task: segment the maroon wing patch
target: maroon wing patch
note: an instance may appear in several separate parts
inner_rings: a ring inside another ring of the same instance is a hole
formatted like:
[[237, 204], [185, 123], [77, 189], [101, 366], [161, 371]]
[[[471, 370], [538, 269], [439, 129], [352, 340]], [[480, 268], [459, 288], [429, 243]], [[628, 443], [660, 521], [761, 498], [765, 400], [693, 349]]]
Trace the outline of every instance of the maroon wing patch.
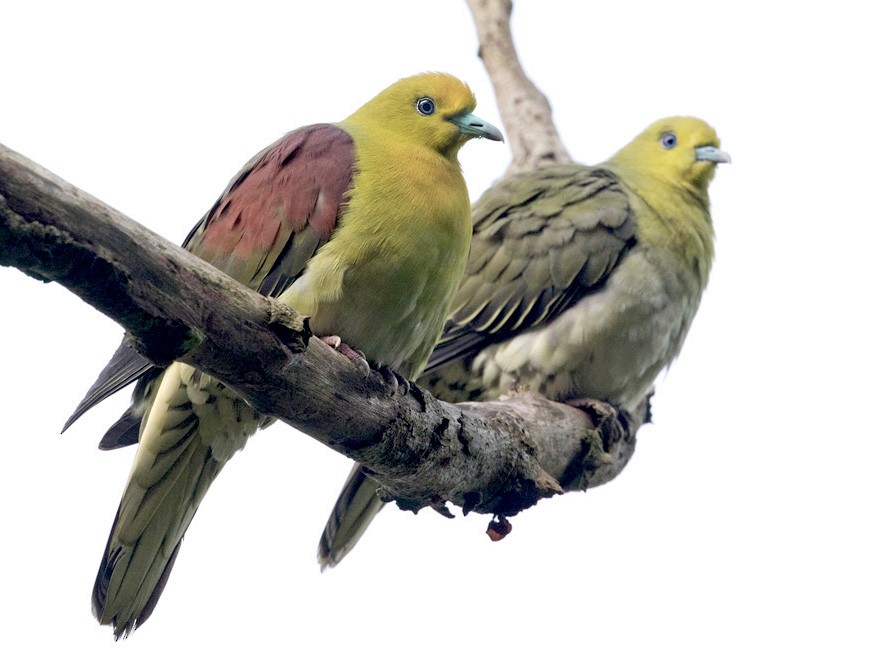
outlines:
[[[288, 134], [255, 156], [235, 178], [213, 207], [192, 230], [184, 243], [186, 248], [243, 283], [265, 295], [277, 296], [299, 276], [312, 256], [332, 235], [352, 180], [355, 163], [355, 152], [352, 138], [338, 127], [326, 123], [301, 128]], [[141, 377], [154, 379], [160, 371], [124, 341], [119, 349], [65, 425], [65, 429], [91, 407]], [[100, 448], [113, 448], [137, 441], [140, 414], [134, 406], [107, 432]]]
[[192, 231], [184, 244], [189, 250], [248, 286], [268, 295], [278, 295], [300, 275], [310, 258], [330, 237], [336, 226], [346, 194], [351, 186], [355, 162], [355, 149], [351, 135], [331, 124], [316, 124], [292, 131], [254, 157], [230, 184], [219, 200]]

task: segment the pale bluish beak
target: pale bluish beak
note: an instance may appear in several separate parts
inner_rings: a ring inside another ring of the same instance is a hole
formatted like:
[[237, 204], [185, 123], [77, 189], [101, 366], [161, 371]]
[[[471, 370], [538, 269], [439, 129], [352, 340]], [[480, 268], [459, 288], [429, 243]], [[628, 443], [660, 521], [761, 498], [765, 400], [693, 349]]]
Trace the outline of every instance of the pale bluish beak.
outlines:
[[458, 126], [462, 133], [497, 141], [504, 141], [503, 135], [499, 129], [487, 122], [470, 113], [466, 114], [448, 118], [448, 121]]
[[731, 158], [729, 154], [713, 146], [703, 146], [695, 148], [695, 152], [696, 160], [701, 161], [711, 161], [717, 163], [731, 163]]

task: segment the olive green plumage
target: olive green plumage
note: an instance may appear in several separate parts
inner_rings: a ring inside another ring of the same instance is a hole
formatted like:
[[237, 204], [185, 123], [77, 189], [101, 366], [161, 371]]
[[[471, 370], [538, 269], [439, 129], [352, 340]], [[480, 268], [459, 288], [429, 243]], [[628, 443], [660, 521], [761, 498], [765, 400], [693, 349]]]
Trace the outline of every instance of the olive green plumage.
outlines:
[[[658, 374], [677, 356], [699, 304], [713, 259], [713, 230], [709, 210], [708, 186], [718, 162], [729, 162], [712, 127], [695, 118], [675, 117], [655, 122], [604, 164], [593, 167], [571, 164], [550, 166], [503, 179], [486, 191], [473, 207], [474, 233], [467, 271], [441, 338], [419, 383], [449, 402], [494, 399], [518, 386], [558, 401], [591, 397], [632, 409], [648, 394]], [[375, 495], [376, 483], [353, 470], [322, 536], [318, 557], [323, 567], [335, 565], [353, 546], [381, 505]]]

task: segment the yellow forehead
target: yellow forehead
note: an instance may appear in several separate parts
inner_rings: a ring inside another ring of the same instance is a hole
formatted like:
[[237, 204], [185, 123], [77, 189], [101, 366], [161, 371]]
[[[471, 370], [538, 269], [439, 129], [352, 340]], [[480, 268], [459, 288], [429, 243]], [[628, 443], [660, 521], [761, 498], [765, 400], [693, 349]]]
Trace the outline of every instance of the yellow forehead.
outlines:
[[395, 90], [407, 101], [413, 102], [422, 97], [431, 97], [441, 109], [443, 114], [455, 114], [462, 111], [468, 112], [474, 109], [476, 103], [475, 98], [468, 85], [452, 75], [444, 73], [425, 73], [400, 80], [387, 91]]
[[657, 121], [650, 126], [643, 132], [643, 136], [650, 140], [658, 140], [664, 133], [672, 132], [676, 134], [680, 142], [689, 146], [720, 146], [720, 141], [715, 130], [703, 120], [695, 117], [678, 116], [665, 118]]

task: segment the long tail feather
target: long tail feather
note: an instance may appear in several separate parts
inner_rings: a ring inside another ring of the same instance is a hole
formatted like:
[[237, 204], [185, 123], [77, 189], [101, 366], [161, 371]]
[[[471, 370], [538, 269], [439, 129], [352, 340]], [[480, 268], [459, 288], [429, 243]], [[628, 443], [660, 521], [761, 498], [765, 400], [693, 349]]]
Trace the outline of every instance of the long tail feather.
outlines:
[[335, 567], [347, 553], [351, 551], [376, 515], [380, 512], [384, 505], [377, 495], [379, 484], [364, 473], [360, 465], [356, 464], [348, 477], [334, 506], [320, 539], [318, 550], [318, 560], [322, 571], [329, 567]]
[[102, 624], [112, 624], [117, 639], [126, 636], [150, 616], [164, 588], [179, 551], [181, 541], [208, 488], [225, 464], [259, 426], [264, 419], [220, 383], [188, 366], [175, 363], [165, 371], [143, 419], [138, 449], [126, 489], [119, 507], [93, 589], [93, 612]]

